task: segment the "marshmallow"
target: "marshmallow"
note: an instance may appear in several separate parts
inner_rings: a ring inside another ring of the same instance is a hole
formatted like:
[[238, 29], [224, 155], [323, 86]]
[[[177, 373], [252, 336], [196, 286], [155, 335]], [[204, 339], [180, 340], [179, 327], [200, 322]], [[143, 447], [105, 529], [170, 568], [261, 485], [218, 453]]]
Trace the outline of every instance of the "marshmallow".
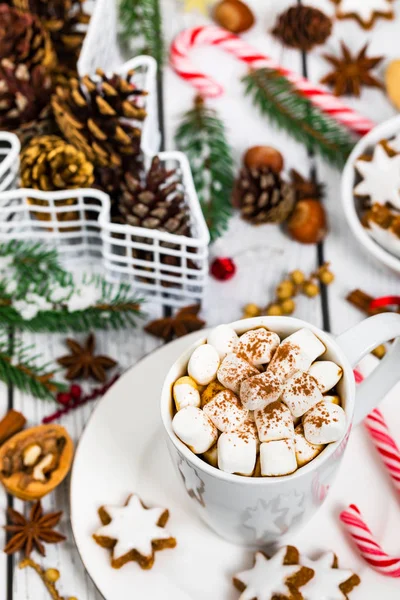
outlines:
[[328, 402], [330, 402], [337, 405], [341, 405], [341, 400], [339, 396], [337, 395], [326, 395], [323, 397], [323, 401]]
[[256, 460], [257, 446], [256, 441], [251, 434], [235, 431], [237, 432], [230, 432], [222, 433], [218, 441], [218, 465], [219, 469], [225, 472], [238, 474], [248, 476], [252, 476], [255, 466]]
[[256, 366], [270, 362], [273, 354], [279, 345], [280, 339], [278, 335], [263, 328], [248, 331], [241, 336], [235, 352], [252, 364]]
[[207, 463], [216, 468], [218, 467], [218, 449], [217, 444], [214, 444], [210, 449], [205, 452], [202, 456]]
[[223, 385], [221, 384], [216, 380], [215, 380], [208, 384], [208, 386], [202, 391], [201, 396], [201, 406], [204, 407], [204, 405], [211, 401], [217, 394], [225, 389]]
[[322, 343], [310, 330], [304, 328], [287, 337], [282, 343], [281, 343], [273, 357], [268, 369], [278, 374], [283, 378], [288, 378], [297, 371], [307, 371], [316, 358], [325, 352], [325, 347]]
[[196, 454], [201, 454], [205, 452], [217, 441], [218, 435], [218, 431], [212, 422], [201, 409], [191, 406], [187, 406], [176, 413], [172, 421], [172, 427], [174, 432], [180, 440], [184, 443]]
[[203, 411], [220, 431], [223, 432], [233, 431], [241, 427], [248, 417], [248, 410], [242, 406], [241, 402], [231, 390], [224, 390], [216, 395], [212, 400], [203, 407]]
[[346, 416], [344, 410], [339, 406], [330, 402], [321, 401], [307, 412], [303, 418], [304, 435], [308, 442], [315, 444], [326, 444], [337, 441], [342, 438], [346, 431]]
[[262, 476], [279, 476], [288, 475], [294, 472], [297, 468], [297, 464], [295, 452], [294, 439], [287, 439], [285, 440], [279, 440], [262, 443], [260, 447], [261, 471]]
[[343, 374], [342, 368], [335, 363], [331, 361], [318, 361], [312, 364], [308, 372], [317, 382], [318, 386], [322, 393], [324, 393], [333, 388], [338, 382], [341, 378]]
[[229, 353], [223, 360], [217, 372], [217, 378], [222, 385], [237, 394], [239, 393], [241, 382], [250, 377], [259, 373], [259, 371], [245, 360], [233, 353]]
[[199, 384], [206, 385], [214, 379], [217, 373], [219, 365], [219, 357], [217, 352], [214, 347], [208, 344], [204, 344], [195, 349], [189, 360], [188, 367], [188, 374]]
[[295, 449], [297, 464], [300, 468], [301, 467], [310, 462], [324, 449], [325, 445], [318, 445], [312, 444], [305, 439], [303, 426], [301, 423], [295, 430]]
[[229, 353], [233, 352], [237, 344], [238, 340], [238, 336], [234, 329], [228, 325], [222, 324], [213, 329], [208, 336], [207, 343], [213, 346], [216, 350], [221, 360]]
[[290, 410], [282, 403], [277, 401], [268, 405], [261, 410], [255, 411], [255, 420], [257, 427], [259, 438], [261, 442], [267, 442], [275, 440], [279, 440], [293, 438], [294, 434], [294, 426], [292, 416]]
[[244, 423], [240, 427], [237, 431], [238, 433], [242, 432], [252, 437], [256, 442], [256, 449], [257, 453], [258, 453], [260, 445], [260, 441], [258, 436], [257, 427], [255, 421], [249, 416]]
[[281, 394], [283, 386], [281, 379], [276, 374], [266, 371], [266, 372], [256, 375], [244, 381], [240, 387], [240, 397], [243, 405], [250, 410], [260, 410], [269, 404], [277, 400]]
[[297, 372], [287, 380], [282, 393], [281, 399], [288, 407], [294, 417], [300, 417], [316, 404], [323, 400], [323, 396], [317, 384], [316, 380], [307, 373], [301, 372]]
[[191, 406], [200, 407], [200, 394], [196, 382], [190, 377], [186, 376], [178, 379], [175, 383], [173, 387], [173, 395], [177, 411], [178, 411], [187, 406]]

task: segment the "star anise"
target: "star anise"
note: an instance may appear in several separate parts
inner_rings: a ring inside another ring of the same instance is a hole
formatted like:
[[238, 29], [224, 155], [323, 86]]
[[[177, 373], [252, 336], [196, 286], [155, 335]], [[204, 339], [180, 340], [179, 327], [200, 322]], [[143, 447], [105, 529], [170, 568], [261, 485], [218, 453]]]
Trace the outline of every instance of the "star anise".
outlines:
[[326, 75], [320, 82], [332, 87], [335, 95], [340, 96], [347, 94], [359, 97], [363, 86], [374, 87], [383, 89], [383, 83], [374, 77], [370, 72], [375, 67], [383, 60], [383, 56], [371, 57], [366, 56], [368, 47], [368, 43], [362, 48], [358, 54], [353, 56], [347, 46], [341, 41], [342, 56], [338, 57], [325, 54], [324, 57], [335, 69]]
[[326, 187], [317, 180], [313, 178], [307, 179], [302, 176], [299, 172], [294, 169], [293, 168], [290, 172], [293, 187], [296, 195], [296, 200], [309, 199], [313, 199], [320, 200], [325, 196], [324, 189]]
[[206, 322], [199, 318], [198, 314], [200, 310], [200, 305], [192, 305], [183, 308], [178, 311], [175, 316], [157, 319], [147, 324], [144, 330], [154, 336], [168, 341], [176, 337], [181, 337], [189, 333], [202, 329]]
[[54, 544], [66, 540], [65, 536], [57, 532], [53, 529], [58, 523], [62, 515], [62, 511], [52, 513], [44, 514], [42, 509], [41, 502], [37, 501], [32, 507], [28, 518], [25, 518], [21, 513], [11, 508], [7, 510], [8, 518], [11, 524], [4, 527], [7, 532], [13, 534], [3, 551], [7, 554], [12, 554], [18, 551], [24, 551], [26, 556], [30, 556], [31, 552], [35, 549], [44, 557], [46, 553], [42, 542]]
[[104, 383], [107, 377], [106, 370], [118, 365], [116, 361], [105, 355], [95, 355], [95, 336], [90, 333], [84, 345], [79, 344], [78, 342], [69, 338], [65, 341], [71, 352], [71, 354], [58, 358], [57, 362], [68, 369], [65, 377], [69, 380], [73, 380], [82, 377], [86, 379], [92, 377], [98, 381]]

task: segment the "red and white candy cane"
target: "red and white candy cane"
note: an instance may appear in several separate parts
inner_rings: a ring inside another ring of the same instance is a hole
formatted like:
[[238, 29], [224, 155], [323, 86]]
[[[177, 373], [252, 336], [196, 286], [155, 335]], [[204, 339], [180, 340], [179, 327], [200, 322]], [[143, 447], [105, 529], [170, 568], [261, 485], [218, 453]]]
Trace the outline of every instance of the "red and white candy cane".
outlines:
[[350, 505], [348, 509], [343, 511], [340, 515], [340, 519], [344, 524], [347, 531], [353, 540], [363, 558], [377, 571], [386, 576], [395, 578], [400, 577], [400, 557], [392, 557], [384, 551], [374, 537], [364, 520], [358, 507], [354, 505]]
[[239, 37], [218, 26], [210, 25], [187, 29], [178, 34], [171, 46], [170, 62], [175, 71], [184, 79], [192, 84], [200, 93], [204, 97], [218, 97], [224, 92], [223, 87], [210, 77], [198, 70], [190, 57], [190, 53], [193, 48], [201, 46], [213, 46], [221, 48], [247, 64], [250, 68], [257, 68], [266, 67], [278, 71], [288, 79], [300, 93], [307, 97], [316, 107], [359, 135], [364, 135], [374, 127], [374, 123], [344, 104], [325, 88], [314, 84], [302, 77], [283, 67], [269, 57], [260, 53], [254, 48]]
[[374, 445], [380, 456], [382, 461], [385, 466], [387, 471], [391, 478], [395, 488], [400, 494], [400, 451], [395, 441], [391, 435], [382, 413], [379, 409], [375, 409], [366, 417], [364, 424]]

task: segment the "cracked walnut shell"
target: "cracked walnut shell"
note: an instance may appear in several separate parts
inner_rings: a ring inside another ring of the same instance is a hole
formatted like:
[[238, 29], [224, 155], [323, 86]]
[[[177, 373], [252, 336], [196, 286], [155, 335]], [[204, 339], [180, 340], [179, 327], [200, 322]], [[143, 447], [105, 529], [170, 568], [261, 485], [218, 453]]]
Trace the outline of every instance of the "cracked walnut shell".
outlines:
[[38, 500], [52, 491], [63, 481], [70, 469], [73, 456], [73, 442], [65, 428], [59, 425], [49, 424], [27, 429], [15, 435], [0, 447], [0, 481], [10, 494], [25, 501]]

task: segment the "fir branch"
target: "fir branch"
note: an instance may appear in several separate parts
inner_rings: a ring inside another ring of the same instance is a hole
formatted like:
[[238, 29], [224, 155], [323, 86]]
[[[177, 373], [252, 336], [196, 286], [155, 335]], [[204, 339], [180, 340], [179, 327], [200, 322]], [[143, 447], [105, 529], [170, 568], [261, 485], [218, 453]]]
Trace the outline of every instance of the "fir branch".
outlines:
[[129, 45], [137, 43], [139, 37], [141, 45], [135, 47], [135, 51], [141, 54], [147, 54], [153, 57], [157, 62], [160, 67], [163, 63], [164, 59], [164, 44], [159, 0], [121, 0], [120, 7], [120, 20], [122, 27], [121, 39], [122, 43]]
[[290, 82], [275, 70], [264, 68], [250, 72], [243, 80], [246, 86], [245, 94], [252, 98], [254, 104], [279, 127], [286, 130], [298, 141], [304, 144], [308, 150], [318, 152], [328, 161], [336, 167], [342, 168], [357, 140], [343, 126], [311, 104], [308, 98], [299, 94]]
[[0, 379], [9, 385], [13, 385], [22, 391], [42, 399], [54, 399], [55, 394], [66, 389], [66, 386], [54, 380], [54, 371], [49, 370], [49, 364], [38, 365], [40, 355], [31, 355], [32, 346], [25, 346], [18, 342], [15, 343], [12, 354], [7, 340], [2, 339], [0, 342]]
[[231, 198], [234, 181], [234, 165], [230, 147], [227, 141], [225, 127], [215, 110], [205, 107], [202, 98], [196, 98], [193, 109], [184, 114], [183, 119], [176, 133], [175, 140], [178, 148], [187, 155], [191, 166], [195, 186], [210, 233], [212, 241], [221, 236], [227, 228], [228, 222], [232, 213]]

